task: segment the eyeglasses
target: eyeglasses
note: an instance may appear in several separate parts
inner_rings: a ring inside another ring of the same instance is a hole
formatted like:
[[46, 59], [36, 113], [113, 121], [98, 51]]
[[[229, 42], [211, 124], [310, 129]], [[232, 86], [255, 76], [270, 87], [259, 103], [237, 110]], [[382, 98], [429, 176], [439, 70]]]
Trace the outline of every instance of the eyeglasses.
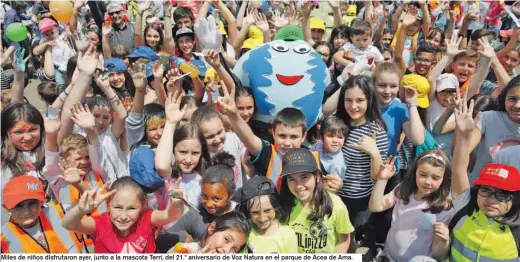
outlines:
[[119, 15], [121, 12], [121, 10], [118, 11], [110, 12], [108, 12], [109, 17], [110, 16]]
[[456, 89], [446, 89], [448, 90], [443, 90], [437, 93], [440, 95], [443, 96], [451, 95], [456, 93]]
[[432, 60], [419, 57], [415, 57], [414, 60], [417, 62], [422, 63], [420, 62], [428, 64], [432, 63]]
[[513, 199], [513, 195], [510, 193], [506, 193], [502, 191], [498, 190], [499, 191], [493, 191], [491, 188], [487, 187], [480, 187], [478, 191], [478, 194], [484, 197], [490, 197], [493, 195], [497, 201], [505, 203]]
[[329, 57], [330, 55], [330, 54], [317, 51], [317, 53], [321, 55], [322, 56]]

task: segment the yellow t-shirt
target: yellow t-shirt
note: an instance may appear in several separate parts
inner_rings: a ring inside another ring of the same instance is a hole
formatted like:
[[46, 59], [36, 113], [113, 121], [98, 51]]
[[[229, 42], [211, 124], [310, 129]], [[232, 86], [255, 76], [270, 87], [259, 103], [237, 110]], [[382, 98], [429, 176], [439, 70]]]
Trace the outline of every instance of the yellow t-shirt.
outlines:
[[255, 253], [266, 254], [275, 254], [294, 253], [298, 253], [297, 243], [297, 239], [296, 235], [294, 231], [290, 226], [284, 225], [280, 225], [279, 229], [274, 235], [266, 236], [259, 235], [253, 228], [251, 231], [249, 237], [249, 245], [253, 247]]
[[329, 192], [328, 193], [332, 200], [332, 213], [330, 217], [326, 216], [322, 221], [313, 221], [306, 219], [311, 212], [310, 208], [304, 208], [299, 201], [293, 209], [288, 223], [296, 233], [297, 238], [298, 252], [301, 253], [333, 253], [337, 243], [338, 234], [349, 234], [355, 230], [350, 221], [347, 208], [338, 196]]

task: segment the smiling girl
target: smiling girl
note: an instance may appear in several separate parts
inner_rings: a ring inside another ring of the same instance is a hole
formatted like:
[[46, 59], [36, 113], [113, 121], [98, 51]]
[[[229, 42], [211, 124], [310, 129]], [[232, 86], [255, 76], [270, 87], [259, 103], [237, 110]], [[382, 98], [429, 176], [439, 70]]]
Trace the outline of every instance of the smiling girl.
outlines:
[[242, 190], [242, 201], [239, 209], [250, 219], [252, 229], [249, 238], [249, 245], [254, 249], [255, 253], [275, 254], [293, 253], [297, 253], [297, 238], [293, 229], [286, 224], [288, 217], [282, 209], [280, 203], [275, 187], [272, 181], [263, 176], [258, 175], [246, 181]]
[[232, 155], [235, 160], [235, 165], [233, 166], [234, 174], [234, 180], [237, 188], [241, 188], [243, 183], [246, 179], [242, 172], [242, 157], [245, 152], [245, 148], [243, 144], [236, 134], [232, 132], [226, 132], [224, 126], [223, 122], [218, 113], [213, 107], [201, 107], [194, 112], [191, 119], [192, 123], [198, 125], [204, 134], [210, 155], [213, 156], [221, 152], [226, 152]]
[[[187, 199], [193, 206], [198, 206], [200, 202], [201, 183], [204, 164], [209, 163], [209, 155], [205, 139], [202, 132], [198, 126], [193, 124], [185, 124], [176, 129], [186, 113], [187, 107], [180, 107], [182, 98], [178, 90], [174, 96], [170, 93], [166, 101], [166, 117], [167, 121], [164, 127], [164, 131], [157, 148], [157, 153], [155, 156], [155, 170], [166, 180], [173, 184], [179, 176], [182, 177], [181, 188], [185, 188], [187, 195]], [[172, 168], [172, 159], [174, 159], [174, 164]], [[171, 173], [175, 168], [175, 174]]]
[[520, 75], [510, 81], [498, 97], [498, 111], [493, 111], [483, 112], [480, 119], [478, 119], [477, 126], [470, 134], [470, 145], [469, 150], [472, 151], [478, 146], [478, 152], [474, 168], [470, 177], [470, 181], [474, 181], [478, 176], [485, 165], [490, 162], [511, 165], [520, 170], [520, 161], [517, 160], [520, 153], [520, 146], [518, 142], [520, 139]]
[[317, 162], [312, 153], [308, 149], [300, 148], [289, 152], [284, 155], [282, 162], [282, 183], [280, 191], [280, 197], [282, 206], [285, 211], [290, 214], [288, 225], [296, 232], [299, 253], [346, 253], [350, 245], [350, 234], [355, 230], [350, 222], [347, 209], [339, 197], [325, 190], [324, 185], [323, 173], [318, 169]]
[[391, 227], [386, 239], [385, 250], [386, 255], [393, 261], [407, 261], [415, 256], [422, 255], [430, 256], [440, 261], [446, 258], [450, 246], [448, 225], [454, 214], [451, 203], [447, 200], [450, 191], [451, 167], [449, 160], [442, 151], [430, 150], [420, 154], [412, 164], [402, 182], [390, 193], [384, 194], [388, 180], [394, 176], [396, 169], [394, 164], [396, 157], [391, 157], [382, 164], [370, 200], [369, 205], [371, 212], [381, 212], [393, 208]]
[[156, 242], [160, 251], [165, 252], [171, 248], [176, 242], [185, 242], [183, 235], [178, 232], [186, 232], [196, 241], [202, 240], [207, 231], [209, 224], [218, 217], [235, 210], [237, 203], [231, 200], [236, 191], [236, 187], [233, 181], [233, 172], [234, 160], [232, 156], [224, 152], [216, 155], [212, 160], [212, 165], [207, 168], [204, 173], [201, 184], [201, 190], [199, 212], [191, 210], [182, 216], [175, 224], [165, 231], [157, 238]]
[[[154, 253], [156, 248], [154, 237], [157, 228], [177, 220], [182, 215], [184, 208], [184, 201], [172, 198], [170, 208], [163, 210], [151, 210], [146, 207], [147, 201], [144, 191], [131, 177], [126, 176], [118, 179], [112, 184], [109, 192], [105, 194], [101, 193], [108, 187], [108, 183], [99, 189], [89, 190], [83, 193], [77, 205], [64, 215], [61, 225], [68, 230], [83, 234], [91, 234], [94, 242], [95, 253]], [[84, 216], [93, 210], [108, 198], [109, 211], [97, 216]], [[183, 190], [173, 189], [183, 195]]]
[[365, 76], [355, 76], [348, 79], [344, 84], [340, 90], [336, 116], [342, 119], [350, 129], [342, 149], [346, 165], [348, 169], [343, 179], [344, 182], [343, 187], [338, 194], [349, 209], [350, 219], [356, 229], [358, 234], [361, 234], [361, 229], [365, 224], [370, 216], [370, 212], [368, 208], [368, 203], [373, 186], [373, 179], [379, 170], [382, 159], [385, 159], [388, 151], [388, 136], [385, 130], [385, 124], [382, 119], [380, 111], [377, 107], [378, 100], [372, 86], [372, 79]]

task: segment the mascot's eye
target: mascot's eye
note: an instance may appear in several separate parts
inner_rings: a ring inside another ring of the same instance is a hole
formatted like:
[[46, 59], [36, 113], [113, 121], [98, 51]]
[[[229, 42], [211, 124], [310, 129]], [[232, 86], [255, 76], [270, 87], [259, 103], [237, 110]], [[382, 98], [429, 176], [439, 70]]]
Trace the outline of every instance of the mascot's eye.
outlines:
[[275, 51], [282, 52], [286, 52], [290, 49], [288, 47], [282, 44], [273, 44], [272, 47]]
[[309, 52], [310, 51], [310, 47], [309, 46], [304, 44], [301, 44], [296, 46], [295, 45], [294, 50], [295, 52], [300, 54], [304, 54]]

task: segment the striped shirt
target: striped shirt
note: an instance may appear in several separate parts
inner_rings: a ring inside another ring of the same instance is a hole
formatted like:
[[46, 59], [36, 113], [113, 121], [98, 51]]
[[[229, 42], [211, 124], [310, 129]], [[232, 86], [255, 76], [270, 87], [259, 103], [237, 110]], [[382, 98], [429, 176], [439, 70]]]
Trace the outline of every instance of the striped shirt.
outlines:
[[388, 148], [388, 137], [386, 132], [384, 129], [374, 122], [368, 122], [360, 126], [352, 128], [349, 133], [342, 148], [342, 152], [345, 160], [346, 172], [343, 181], [344, 183], [342, 188], [338, 193], [338, 195], [345, 198], [354, 199], [364, 198], [370, 195], [374, 186], [374, 182], [371, 177], [371, 159], [369, 155], [360, 150], [346, 145], [351, 144], [357, 144], [359, 139], [363, 136], [371, 136], [372, 132], [377, 130], [378, 134], [376, 138], [376, 143], [381, 155], [382, 159], [386, 159]]
[[111, 48], [115, 46], [116, 45], [122, 45], [128, 48], [129, 52], [133, 54], [135, 47], [135, 42], [134, 29], [132, 24], [126, 23], [120, 27], [115, 27], [114, 25], [110, 34], [110, 46]]

